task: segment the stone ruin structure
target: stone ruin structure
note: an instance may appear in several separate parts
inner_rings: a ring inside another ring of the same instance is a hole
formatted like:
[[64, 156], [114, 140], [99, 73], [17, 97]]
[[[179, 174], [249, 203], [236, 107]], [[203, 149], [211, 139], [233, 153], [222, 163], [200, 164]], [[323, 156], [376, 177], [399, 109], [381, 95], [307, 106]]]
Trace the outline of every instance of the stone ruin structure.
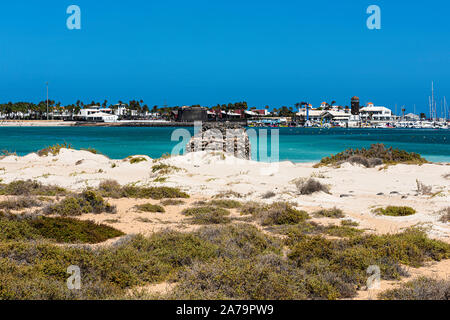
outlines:
[[244, 127], [242, 125], [234, 123], [226, 123], [203, 123], [200, 131], [194, 136], [191, 139], [186, 147], [186, 152], [207, 151], [215, 151], [222, 152], [233, 155], [237, 158], [251, 160], [251, 148], [249, 138]]

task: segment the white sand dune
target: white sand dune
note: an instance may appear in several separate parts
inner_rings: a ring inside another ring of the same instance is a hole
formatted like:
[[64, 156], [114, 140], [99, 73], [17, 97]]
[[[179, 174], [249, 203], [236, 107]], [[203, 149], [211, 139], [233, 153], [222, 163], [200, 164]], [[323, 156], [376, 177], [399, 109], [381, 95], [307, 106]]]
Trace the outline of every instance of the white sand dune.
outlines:
[[[45, 184], [55, 184], [76, 191], [84, 189], [88, 186], [95, 187], [104, 179], [113, 179], [124, 184], [177, 186], [195, 196], [210, 197], [224, 191], [233, 191], [243, 195], [242, 200], [253, 200], [270, 202], [283, 200], [296, 202], [300, 208], [310, 211], [319, 208], [330, 208], [335, 206], [344, 210], [348, 217], [360, 223], [361, 227], [381, 233], [396, 232], [406, 227], [419, 224], [429, 226], [429, 235], [450, 242], [450, 226], [439, 221], [438, 211], [450, 205], [450, 181], [443, 176], [450, 173], [450, 164], [400, 165], [391, 166], [386, 169], [378, 168], [367, 168], [357, 165], [344, 164], [339, 168], [313, 168], [313, 163], [300, 163], [284, 162], [270, 164], [238, 159], [217, 153], [201, 152], [154, 161], [145, 155], [146, 161], [132, 164], [129, 159], [113, 160], [104, 156], [85, 151], [62, 149], [58, 155], [41, 157], [34, 153], [23, 157], [9, 156], [0, 160], [0, 179], [4, 184], [18, 179], [30, 179], [37, 180]], [[330, 186], [331, 195], [321, 192], [306, 196], [298, 194], [293, 179], [312, 177]], [[378, 216], [372, 213], [373, 208], [386, 205], [407, 206], [413, 207], [419, 213], [408, 217], [392, 217]], [[152, 172], [152, 167], [160, 162], [183, 169], [169, 174], [165, 182], [154, 182], [158, 175]], [[434, 196], [416, 194], [416, 179], [433, 187]], [[275, 197], [263, 201], [262, 195], [269, 191], [275, 192]]]

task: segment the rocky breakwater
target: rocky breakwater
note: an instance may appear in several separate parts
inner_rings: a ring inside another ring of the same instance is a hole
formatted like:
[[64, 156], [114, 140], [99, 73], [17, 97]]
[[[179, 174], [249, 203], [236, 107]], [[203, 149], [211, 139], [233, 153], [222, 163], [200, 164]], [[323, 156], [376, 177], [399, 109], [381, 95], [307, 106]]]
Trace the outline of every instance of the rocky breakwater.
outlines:
[[207, 151], [212, 151], [223, 152], [234, 156], [241, 159], [251, 159], [251, 148], [249, 138], [244, 127], [242, 125], [231, 123], [204, 123], [198, 133], [193, 136], [186, 147], [186, 152]]

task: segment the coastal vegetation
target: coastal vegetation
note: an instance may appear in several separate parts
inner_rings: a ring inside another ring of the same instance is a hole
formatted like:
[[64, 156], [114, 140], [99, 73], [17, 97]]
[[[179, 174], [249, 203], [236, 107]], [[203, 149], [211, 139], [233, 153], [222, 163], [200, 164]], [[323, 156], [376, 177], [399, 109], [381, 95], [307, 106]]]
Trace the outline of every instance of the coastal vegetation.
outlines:
[[418, 194], [425, 195], [430, 195], [432, 190], [432, 186], [430, 186], [426, 185], [417, 179], [416, 178], [417, 192]]
[[422, 158], [419, 154], [412, 152], [408, 152], [403, 150], [395, 149], [391, 147], [387, 148], [384, 144], [372, 144], [369, 149], [364, 148], [358, 149], [348, 149], [338, 154], [323, 158], [315, 167], [327, 166], [331, 165], [334, 166], [338, 166], [345, 162], [360, 164], [368, 168], [371, 168], [383, 164], [387, 165], [404, 164], [414, 164], [421, 165], [428, 162], [426, 159]]
[[41, 206], [43, 204], [41, 202], [32, 197], [25, 197], [21, 196], [21, 197], [12, 198], [2, 201], [0, 201], [0, 209], [10, 210], [14, 210], [18, 211], [24, 209], [30, 208], [37, 207]]
[[331, 209], [322, 209], [314, 212], [313, 215], [317, 217], [339, 218], [341, 218], [345, 217], [345, 216], [342, 210], [335, 207]]
[[190, 217], [190, 221], [194, 224], [219, 224], [230, 223], [231, 219], [229, 218], [230, 212], [226, 209], [214, 206], [199, 206], [197, 207], [189, 208], [182, 211], [182, 215], [183, 214]]
[[450, 296], [450, 280], [439, 280], [427, 277], [420, 277], [401, 285], [399, 288], [387, 290], [378, 295], [379, 299], [386, 300], [448, 300]]
[[58, 196], [65, 195], [69, 192], [67, 190], [58, 186], [52, 185], [44, 185], [40, 182], [31, 180], [15, 180], [8, 184], [0, 184], [0, 195], [5, 195], [28, 196]]
[[242, 215], [250, 215], [256, 220], [260, 222], [262, 226], [277, 225], [281, 225], [296, 224], [305, 220], [309, 218], [307, 212], [295, 209], [294, 204], [286, 202], [275, 202], [271, 204], [261, 204], [254, 202], [248, 202], [242, 206], [240, 211]]
[[165, 187], [144, 187], [133, 185], [129, 185], [121, 186], [117, 181], [113, 180], [105, 180], [100, 183], [97, 190], [102, 196], [116, 199], [121, 198], [133, 198], [154, 199], [159, 200], [163, 199], [176, 198], [189, 198], [189, 195], [177, 188]]
[[439, 220], [442, 222], [446, 223], [450, 222], [450, 206], [443, 209], [439, 212], [440, 216]]
[[57, 144], [50, 146], [47, 147], [38, 151], [37, 152], [38, 156], [42, 157], [45, 156], [51, 155], [55, 156], [59, 154], [61, 149], [73, 149], [71, 145], [65, 142], [62, 144]]
[[86, 190], [80, 194], [72, 195], [68, 196], [59, 202], [55, 204], [50, 204], [43, 209], [44, 214], [53, 214], [63, 216], [76, 216], [89, 213], [94, 213], [98, 214], [103, 212], [112, 214], [117, 212], [116, 206], [112, 205], [105, 201], [101, 195], [97, 192], [93, 190]]
[[301, 178], [294, 180], [294, 182], [298, 191], [300, 195], [310, 195], [317, 192], [321, 192], [330, 193], [329, 187], [316, 180], [312, 178]]
[[132, 164], [134, 164], [147, 161], [148, 160], [144, 157], [130, 157], [129, 162]]
[[24, 215], [15, 215], [4, 213], [0, 213], [0, 223], [1, 227], [0, 240], [5, 241], [44, 240], [44, 239], [59, 243], [99, 243], [109, 239], [124, 235], [122, 232], [106, 225], [98, 224], [91, 221], [83, 221], [71, 218]]
[[153, 165], [152, 167], [152, 171], [153, 173], [157, 173], [161, 175], [166, 175], [171, 173], [174, 172], [180, 171], [181, 169], [177, 167], [171, 165], [160, 163], [161, 164]]
[[185, 203], [183, 200], [177, 199], [165, 199], [160, 202], [162, 206], [176, 206], [181, 205]]
[[416, 210], [410, 207], [404, 206], [388, 206], [385, 208], [378, 208], [373, 210], [376, 214], [380, 215], [393, 216], [408, 216], [416, 214]]
[[136, 205], [135, 207], [138, 211], [156, 213], [156, 212], [160, 213], [164, 213], [165, 211], [165, 210], [162, 206], [149, 203], [145, 203], [147, 204]]
[[206, 201], [198, 201], [194, 203], [195, 205], [204, 206], [214, 206], [227, 209], [233, 209], [238, 208], [242, 206], [242, 203], [238, 201], [234, 200], [226, 199], [212, 199], [214, 200]]

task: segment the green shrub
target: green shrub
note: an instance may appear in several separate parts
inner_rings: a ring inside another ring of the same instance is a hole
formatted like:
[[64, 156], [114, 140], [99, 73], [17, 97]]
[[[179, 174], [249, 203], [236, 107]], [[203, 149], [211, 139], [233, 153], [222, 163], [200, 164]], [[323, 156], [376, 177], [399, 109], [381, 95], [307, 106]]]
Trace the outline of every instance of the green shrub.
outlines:
[[294, 181], [294, 182], [298, 191], [300, 195], [309, 195], [317, 192], [321, 192], [330, 193], [329, 188], [329, 187], [316, 180], [312, 178], [304, 179], [306, 178], [301, 178]]
[[209, 206], [203, 206], [199, 207], [189, 208], [182, 211], [182, 215], [183, 214], [191, 217], [190, 221], [195, 224], [220, 224], [227, 223], [231, 222], [231, 218], [227, 217], [231, 213], [225, 209], [217, 207]]
[[174, 206], [181, 205], [185, 203], [183, 200], [175, 199], [166, 199], [159, 202], [164, 206]]
[[99, 184], [98, 191], [101, 195], [105, 197], [118, 198], [135, 198], [154, 199], [159, 200], [163, 199], [184, 198], [189, 198], [189, 195], [182, 191], [177, 188], [165, 187], [142, 187], [131, 185], [127, 185], [122, 187], [117, 181], [113, 180], [105, 180]]
[[[148, 238], [141, 236], [123, 238], [113, 246], [103, 247], [94, 250], [79, 246], [63, 247], [41, 242], [26, 243], [22, 242], [0, 242], [0, 299], [49, 299], [53, 300], [64, 299], [114, 299], [127, 297], [125, 289], [166, 280], [181, 269], [189, 266], [195, 261], [206, 261], [212, 259], [216, 250], [214, 245], [202, 241], [194, 235], [171, 232], [159, 232]], [[71, 265], [80, 266], [82, 286], [80, 290], [68, 290], [66, 283], [68, 277], [67, 268]]]
[[67, 218], [57, 217], [53, 218], [47, 217], [38, 217], [40, 218], [30, 220], [29, 223], [36, 230], [38, 234], [47, 239], [51, 239], [61, 243], [98, 243], [106, 241], [106, 240], [124, 235], [124, 233], [112, 227], [100, 224], [90, 221], [83, 221], [71, 218]]
[[371, 265], [378, 265], [381, 270], [382, 279], [389, 280], [397, 279], [408, 274], [401, 267], [401, 265], [416, 267], [422, 266], [426, 261], [433, 260], [437, 261], [448, 258], [450, 254], [450, 245], [446, 243], [429, 239], [423, 231], [416, 229], [409, 229], [402, 233], [390, 235], [354, 235], [348, 239], [338, 240], [329, 240], [317, 235], [312, 237], [298, 234], [290, 235], [286, 242], [291, 248], [288, 258], [296, 262], [298, 267], [308, 272], [313, 271], [317, 274], [333, 274], [340, 279], [344, 279], [346, 284], [351, 285], [355, 289], [364, 286], [367, 279], [366, 269]]
[[385, 208], [378, 208], [374, 210], [374, 214], [375, 213], [379, 215], [394, 216], [406, 216], [413, 215], [417, 212], [413, 208], [404, 206], [399, 207], [395, 206], [389, 206]]
[[385, 300], [449, 300], [450, 294], [450, 281], [446, 280], [438, 280], [430, 278], [424, 277], [420, 277], [401, 285], [399, 288], [387, 290], [379, 294], [378, 298]]
[[189, 198], [189, 195], [183, 192], [176, 188], [166, 187], [145, 187], [127, 186], [123, 186], [123, 190], [126, 197], [135, 198], [155, 199], [158, 200], [172, 198]]
[[198, 230], [196, 233], [203, 241], [216, 245], [218, 257], [230, 258], [249, 259], [261, 254], [277, 253], [277, 254], [281, 252], [282, 244], [279, 239], [266, 235], [254, 226], [248, 224], [242, 223], [236, 225], [232, 224], [226, 225], [206, 226]]
[[199, 201], [195, 203], [196, 205], [207, 206], [216, 206], [222, 208], [229, 209], [238, 208], [242, 206], [241, 202], [235, 200], [225, 199], [214, 199], [212, 200], [207, 202], [203, 201]]
[[52, 146], [50, 146], [40, 150], [37, 152], [38, 156], [42, 157], [43, 156], [47, 156], [50, 154], [54, 156], [58, 155], [59, 154], [61, 149], [73, 149], [71, 145], [65, 142], [62, 144], [56, 144]]
[[130, 159], [130, 163], [133, 164], [139, 163], [142, 162], [147, 161], [147, 159], [143, 157], [133, 157]]
[[274, 197], [277, 195], [272, 191], [268, 191], [262, 195], [262, 199], [269, 199]]
[[151, 204], [149, 203], [145, 203], [147, 204], [137, 205], [136, 208], [137, 210], [145, 212], [150, 212], [154, 213], [155, 212], [164, 213], [165, 211], [165, 210], [162, 206], [158, 205]]
[[224, 258], [218, 259], [211, 263], [206, 264], [197, 263], [187, 270], [182, 272], [180, 275], [181, 280], [172, 293], [168, 295], [168, 299], [210, 299], [215, 300], [219, 299], [260, 300], [272, 299], [281, 300], [306, 299], [307, 297], [303, 274], [297, 270], [294, 266], [276, 255], [269, 255], [246, 260], [241, 259], [235, 260]]
[[89, 221], [83, 221], [70, 218], [66, 218], [56, 217], [57, 218], [7, 215], [0, 217], [0, 223], [2, 232], [0, 235], [0, 240], [32, 240], [47, 239], [61, 243], [99, 243], [111, 238], [117, 237], [123, 235], [122, 232], [111, 227], [99, 224]]
[[323, 158], [315, 167], [334, 165], [339, 165], [344, 162], [353, 162], [362, 164], [367, 167], [372, 167], [381, 164], [380, 162], [387, 164], [396, 164], [400, 163], [413, 164], [422, 164], [427, 163], [426, 159], [422, 158], [419, 154], [402, 150], [390, 148], [386, 148], [384, 144], [372, 144], [370, 148], [368, 149], [363, 148], [354, 150], [352, 149], [348, 149], [338, 154]]
[[96, 214], [104, 212], [109, 213], [116, 213], [117, 211], [116, 206], [111, 205], [105, 201], [99, 193], [93, 190], [86, 190], [80, 194], [66, 197], [57, 204], [51, 204], [44, 208], [43, 212], [46, 214], [55, 214], [63, 216], [75, 216], [84, 214], [89, 213], [96, 213]]
[[317, 217], [322, 217], [337, 218], [341, 218], [345, 217], [345, 216], [342, 210], [335, 207], [331, 209], [322, 209], [314, 212], [313, 215]]
[[122, 198], [124, 195], [122, 187], [116, 180], [103, 180], [99, 185], [98, 190], [102, 196], [107, 197], [118, 199], [118, 198]]
[[324, 229], [324, 231], [329, 235], [339, 237], [352, 237], [360, 235], [365, 232], [362, 230], [358, 229], [348, 226], [329, 226]]
[[63, 188], [57, 186], [51, 185], [45, 186], [41, 183], [37, 181], [27, 180], [17, 180], [7, 184], [0, 184], [0, 195], [6, 195], [29, 196], [33, 195], [48, 196], [65, 195], [68, 191]]
[[28, 208], [37, 207], [42, 206], [41, 202], [36, 200], [36, 199], [28, 197], [17, 197], [19, 198], [10, 199], [3, 201], [0, 202], [0, 209], [15, 210], [20, 210]]
[[450, 207], [448, 207], [443, 209], [439, 212], [440, 216], [440, 219], [438, 219], [442, 222], [447, 223], [450, 221]]
[[263, 204], [259, 204], [255, 202], [248, 202], [242, 206], [241, 210], [241, 214], [245, 215], [250, 214], [256, 219], [260, 221], [262, 225], [275, 225], [292, 224], [296, 224], [309, 218], [309, 215], [304, 211], [300, 211], [294, 208], [291, 203], [283, 202], [275, 202], [271, 204], [267, 205]]
[[171, 173], [174, 172], [180, 171], [181, 169], [172, 165], [162, 164], [163, 163], [152, 166], [152, 171], [153, 173], [157, 173], [161, 175], [166, 175]]

